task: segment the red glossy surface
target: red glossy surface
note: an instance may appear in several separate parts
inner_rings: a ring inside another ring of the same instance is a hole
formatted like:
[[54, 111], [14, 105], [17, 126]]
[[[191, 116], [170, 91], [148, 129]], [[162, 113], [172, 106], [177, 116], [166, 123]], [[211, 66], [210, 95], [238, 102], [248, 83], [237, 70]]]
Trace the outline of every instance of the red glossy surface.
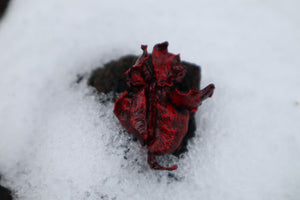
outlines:
[[167, 49], [168, 43], [165, 42], [154, 46], [152, 56], [152, 66], [147, 50], [147, 46], [142, 45], [143, 53], [132, 67], [125, 73], [128, 85], [130, 90], [125, 92], [119, 97], [115, 103], [114, 113], [128, 132], [132, 133], [142, 144], [148, 146], [148, 163], [152, 169], [171, 170], [177, 169], [177, 165], [170, 167], [166, 167], [160, 166], [156, 160], [155, 156], [172, 153], [177, 149], [188, 130], [189, 112], [196, 112], [197, 108], [201, 103], [205, 99], [212, 96], [215, 87], [212, 83], [200, 91], [191, 90], [186, 93], [179, 91], [173, 86], [175, 82], [180, 83], [184, 77], [186, 72], [185, 68], [181, 66], [180, 56], [168, 53]]

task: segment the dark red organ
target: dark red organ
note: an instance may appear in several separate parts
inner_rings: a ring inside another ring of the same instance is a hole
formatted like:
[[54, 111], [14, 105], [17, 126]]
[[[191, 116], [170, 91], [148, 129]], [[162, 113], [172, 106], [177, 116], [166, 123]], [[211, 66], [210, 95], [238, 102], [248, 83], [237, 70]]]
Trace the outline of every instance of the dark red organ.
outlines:
[[136, 62], [125, 74], [126, 78], [126, 82], [130, 89], [122, 94], [115, 103], [114, 113], [128, 132], [132, 133], [142, 144], [148, 146], [148, 163], [152, 169], [171, 170], [177, 169], [177, 164], [169, 168], [160, 166], [156, 160], [155, 156], [172, 153], [177, 149], [186, 133], [187, 134], [189, 117], [191, 112], [196, 112], [198, 107], [204, 99], [212, 96], [215, 87], [212, 83], [200, 91], [191, 90], [186, 93], [179, 91], [174, 87], [174, 83], [180, 83], [183, 79], [186, 72], [185, 68], [181, 66], [180, 56], [172, 54], [167, 52], [168, 43], [165, 42], [154, 46], [152, 56], [152, 61], [147, 52], [147, 46], [142, 45], [143, 53]]

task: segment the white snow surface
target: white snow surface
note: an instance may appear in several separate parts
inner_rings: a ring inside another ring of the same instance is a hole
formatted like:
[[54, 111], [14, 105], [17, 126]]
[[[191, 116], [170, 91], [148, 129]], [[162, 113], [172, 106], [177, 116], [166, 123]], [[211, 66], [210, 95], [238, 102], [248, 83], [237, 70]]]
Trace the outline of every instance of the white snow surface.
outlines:
[[[0, 25], [0, 165], [1, 184], [13, 190], [16, 200], [90, 200], [159, 199], [252, 200], [300, 200], [300, 13], [300, 4], [298, 0], [254, 0], [158, 1], [44, 0], [13, 0]], [[150, 53], [154, 44], [169, 40], [169, 52], [181, 54], [181, 59], [202, 65], [202, 87], [212, 82], [216, 85], [215, 95], [200, 107], [196, 115], [197, 125], [196, 137], [188, 144], [189, 151], [180, 160], [171, 156], [163, 158], [180, 166], [174, 173], [150, 170], [146, 162], [146, 149], [131, 140], [129, 135], [121, 132], [122, 128], [112, 112], [113, 104], [100, 104], [92, 88], [87, 86], [87, 78], [93, 69], [110, 60], [128, 54], [141, 54], [140, 44], [148, 44]], [[84, 80], [76, 85], [77, 74], [85, 74]]]

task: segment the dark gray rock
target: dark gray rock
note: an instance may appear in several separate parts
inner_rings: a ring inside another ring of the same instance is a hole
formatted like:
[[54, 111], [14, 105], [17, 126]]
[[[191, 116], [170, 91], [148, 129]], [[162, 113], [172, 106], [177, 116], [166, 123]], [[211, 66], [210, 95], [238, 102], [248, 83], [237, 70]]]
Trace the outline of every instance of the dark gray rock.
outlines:
[[12, 192], [8, 189], [0, 185], [0, 200], [12, 200], [13, 199], [11, 193]]
[[0, 20], [6, 10], [9, 2], [11, 0], [0, 0]]

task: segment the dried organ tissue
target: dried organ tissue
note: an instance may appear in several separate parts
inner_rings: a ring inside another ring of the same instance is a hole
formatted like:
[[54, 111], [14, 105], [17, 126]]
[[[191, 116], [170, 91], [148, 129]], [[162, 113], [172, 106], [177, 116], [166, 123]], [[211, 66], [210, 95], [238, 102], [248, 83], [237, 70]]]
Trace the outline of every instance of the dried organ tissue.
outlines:
[[147, 46], [142, 45], [143, 54], [138, 59], [134, 65], [125, 73], [127, 86], [129, 86], [129, 90], [125, 92], [119, 97], [115, 103], [114, 112], [117, 117], [126, 130], [135, 136], [139, 140], [141, 144], [147, 146], [148, 150], [148, 163], [152, 169], [171, 170], [177, 169], [177, 165], [170, 167], [160, 166], [156, 159], [156, 156], [172, 153], [176, 150], [187, 132], [190, 113], [196, 112], [197, 108], [205, 98], [212, 97], [215, 86], [211, 84], [199, 91], [193, 90], [186, 92], [181, 92], [174, 87], [174, 83], [180, 83], [183, 79], [187, 70], [181, 66], [180, 56], [172, 54], [167, 52], [168, 43], [164, 42], [154, 46], [151, 59], [147, 52]]

